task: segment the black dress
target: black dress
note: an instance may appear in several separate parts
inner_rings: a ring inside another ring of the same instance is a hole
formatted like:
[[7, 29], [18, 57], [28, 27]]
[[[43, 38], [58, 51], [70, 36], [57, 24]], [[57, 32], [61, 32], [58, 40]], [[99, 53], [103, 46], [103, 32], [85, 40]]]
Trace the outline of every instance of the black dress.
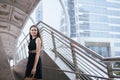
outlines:
[[[29, 53], [28, 60], [26, 68], [25, 77], [29, 77], [31, 75], [31, 71], [33, 67], [36, 53]], [[42, 79], [42, 64], [40, 56], [38, 62], [36, 69], [36, 72], [34, 78], [41, 79]], [[28, 49], [31, 50], [36, 50], [36, 43], [35, 42], [36, 38], [31, 40], [30, 41], [30, 42], [28, 46]]]

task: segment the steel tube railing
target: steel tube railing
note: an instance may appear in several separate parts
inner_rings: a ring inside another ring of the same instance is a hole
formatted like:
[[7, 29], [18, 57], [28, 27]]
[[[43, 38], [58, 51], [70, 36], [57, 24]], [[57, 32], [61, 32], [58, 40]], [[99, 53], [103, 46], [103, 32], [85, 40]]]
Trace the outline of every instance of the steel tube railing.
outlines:
[[[120, 71], [120, 68], [115, 68], [113, 67], [114, 63], [114, 62], [118, 62], [120, 61], [120, 57], [112, 57], [107, 58], [103, 57], [95, 52], [84, 46], [73, 40], [69, 38], [63, 34], [59, 32], [53, 28], [41, 21], [36, 25], [41, 27], [40, 32], [42, 35], [43, 40], [44, 38], [43, 42], [45, 49], [52, 50], [50, 51], [54, 52], [58, 54], [56, 56], [61, 58], [67, 65], [73, 69], [73, 71], [76, 75], [77, 77], [79, 73], [80, 78], [81, 77], [90, 80], [88, 79], [93, 79], [93, 80], [97, 78], [101, 80], [104, 79], [109, 79], [120, 78], [120, 76], [115, 74], [114, 71]], [[25, 37], [22, 41], [18, 47], [20, 47], [23, 42], [27, 37]], [[72, 48], [71, 50], [71, 44], [74, 44], [74, 49]], [[90, 68], [85, 68], [85, 67], [89, 67]], [[104, 75], [99, 75], [102, 74]], [[67, 70], [66, 71], [67, 73]], [[92, 72], [94, 73], [91, 73]]]

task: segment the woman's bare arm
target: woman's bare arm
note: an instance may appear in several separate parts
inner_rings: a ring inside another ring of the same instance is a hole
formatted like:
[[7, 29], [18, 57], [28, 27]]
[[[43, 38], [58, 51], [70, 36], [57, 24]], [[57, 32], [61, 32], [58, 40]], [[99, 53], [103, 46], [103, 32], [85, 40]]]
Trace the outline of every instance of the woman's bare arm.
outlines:
[[34, 63], [33, 68], [31, 73], [35, 74], [34, 73], [36, 72], [36, 68], [38, 63], [39, 58], [41, 49], [41, 42], [40, 38], [36, 38], [36, 54]]

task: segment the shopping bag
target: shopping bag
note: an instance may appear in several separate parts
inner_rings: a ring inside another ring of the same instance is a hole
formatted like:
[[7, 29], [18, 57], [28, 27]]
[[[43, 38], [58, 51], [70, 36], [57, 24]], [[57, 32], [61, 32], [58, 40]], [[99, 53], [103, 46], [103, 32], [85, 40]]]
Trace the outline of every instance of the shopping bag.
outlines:
[[33, 74], [31, 77], [31, 74], [30, 76], [25, 78], [25, 80], [36, 80], [36, 77], [35, 79]]
[[34, 80], [34, 78], [28, 77], [26, 77], [25, 80]]

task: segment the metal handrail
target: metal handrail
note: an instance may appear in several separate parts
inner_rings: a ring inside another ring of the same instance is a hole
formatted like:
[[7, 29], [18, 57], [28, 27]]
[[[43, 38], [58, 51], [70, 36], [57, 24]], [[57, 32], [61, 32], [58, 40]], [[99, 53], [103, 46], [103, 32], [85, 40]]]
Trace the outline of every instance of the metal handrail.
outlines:
[[[17, 50], [19, 48], [24, 41], [24, 40], [28, 40], [26, 38], [28, 37], [28, 33], [23, 39], [18, 46]], [[27, 42], [28, 44], [28, 41]]]
[[[120, 57], [106, 57], [108, 58], [103, 57], [95, 52], [86, 47], [71, 39], [66, 36], [60, 32], [56, 30], [48, 25], [41, 21], [36, 24], [37, 26], [41, 26], [40, 31], [40, 32], [42, 35], [43, 40], [44, 38], [43, 43], [45, 47], [47, 43], [47, 45], [48, 49], [55, 53], [55, 55], [61, 57], [58, 55], [62, 55], [63, 56], [65, 60], [63, 60], [67, 62], [65, 63], [69, 63], [68, 66], [72, 66], [73, 69], [74, 67], [74, 73], [76, 73], [76, 76], [82, 75], [84, 74], [85, 77], [88, 76], [88, 78], [93, 76], [95, 77], [93, 78], [98, 77], [101, 79], [106, 78], [106, 79], [110, 78], [114, 79], [115, 78], [120, 78], [120, 76], [116, 75], [114, 75], [113, 71], [120, 71], [120, 69], [114, 68], [112, 67], [113, 65], [112, 61], [113, 62], [120, 61]], [[104, 72], [104, 75], [98, 76], [98, 75], [102, 74], [98, 71], [98, 73], [96, 74], [87, 74], [87, 70], [84, 65], [86, 65], [87, 64], [89, 65], [89, 69], [90, 71], [94, 71], [95, 72], [91, 67], [95, 66], [94, 67], [95, 71], [96, 69], [96, 73], [98, 69], [102, 71], [103, 74]], [[80, 62], [80, 58], [83, 62], [85, 64], [81, 66], [82, 65], [78, 62]], [[25, 39], [26, 38], [24, 38], [20, 44], [22, 44]], [[84, 70], [84, 71], [81, 69], [82, 67]], [[106, 75], [108, 76], [105, 77], [103, 76]], [[69, 57], [67, 56], [65, 55], [69, 55]], [[74, 66], [77, 65], [77, 67]], [[82, 73], [80, 72], [81, 70], [82, 72]], [[74, 48], [72, 49], [70, 48]], [[73, 52], [71, 51], [73, 50]], [[73, 58], [73, 60], [71, 59]], [[52, 39], [53, 38], [55, 39]], [[50, 41], [52, 42], [49, 42]], [[71, 45], [72, 43], [72, 46]], [[62, 51], [64, 52], [61, 52]], [[76, 55], [73, 55], [74, 54]], [[62, 60], [62, 57], [61, 58]], [[74, 60], [75, 59], [77, 60]], [[72, 63], [71, 61], [72, 60]], [[79, 75], [78, 74], [79, 72]]]
[[101, 60], [103, 60], [105, 58], [95, 52], [84, 46], [75, 41], [68, 37], [63, 34], [55, 29], [48, 25], [42, 21], [39, 21], [37, 24], [37, 25], [41, 23], [45, 25], [47, 25], [45, 26], [49, 28], [58, 34], [62, 36], [70, 41], [72, 41], [70, 42], [80, 47], [81, 48], [85, 49], [85, 50], [94, 55]]
[[109, 61], [107, 62], [112, 61], [120, 61], [120, 57], [107, 57], [102, 60], [106, 62]]
[[[48, 35], [50, 33], [49, 31]], [[45, 26], [44, 28], [46, 28]], [[54, 34], [55, 34], [55, 33], [54, 32]], [[48, 42], [48, 41], [47, 40], [47, 42]]]
[[51, 69], [54, 70], [61, 71], [74, 74], [87, 75], [85, 76], [93, 77], [99, 79], [112, 80], [111, 78], [106, 78], [98, 76], [90, 75], [82, 73], [71, 71], [66, 70], [62, 70], [58, 68], [51, 67], [47, 66], [43, 66], [43, 68]]
[[[107, 66], [105, 67], [107, 71], [108, 72], [104, 72], [107, 73], [108, 77], [115, 78], [115, 75], [113, 75], [114, 73], [113, 72], [114, 70], [118, 70], [120, 69], [115, 69], [111, 67], [108, 67], [111, 65], [112, 67], [112, 64], [109, 65], [108, 63], [110, 63], [114, 61], [120, 61], [120, 57], [118, 57], [110, 58], [112, 57], [106, 58], [100, 55], [86, 47], [71, 39], [67, 37], [63, 34], [59, 32], [53, 28], [41, 21], [37, 24], [42, 24], [43, 26], [41, 27], [45, 29], [43, 30], [47, 30], [50, 34], [51, 31], [54, 32], [55, 37], [53, 38], [57, 39], [57, 37], [62, 37], [60, 36], [65, 37], [61, 39], [66, 39], [67, 41], [68, 42], [63, 44], [65, 45], [71, 43], [75, 45], [74, 48], [80, 47], [79, 48], [84, 50], [88, 53], [90, 54], [88, 55], [91, 55], [97, 58], [98, 60], [99, 58], [98, 63], [99, 64], [103, 66]], [[67, 48], [69, 48], [68, 46]], [[118, 79], [118, 76], [117, 77]], [[120, 79], [120, 76], [119, 77]]]

